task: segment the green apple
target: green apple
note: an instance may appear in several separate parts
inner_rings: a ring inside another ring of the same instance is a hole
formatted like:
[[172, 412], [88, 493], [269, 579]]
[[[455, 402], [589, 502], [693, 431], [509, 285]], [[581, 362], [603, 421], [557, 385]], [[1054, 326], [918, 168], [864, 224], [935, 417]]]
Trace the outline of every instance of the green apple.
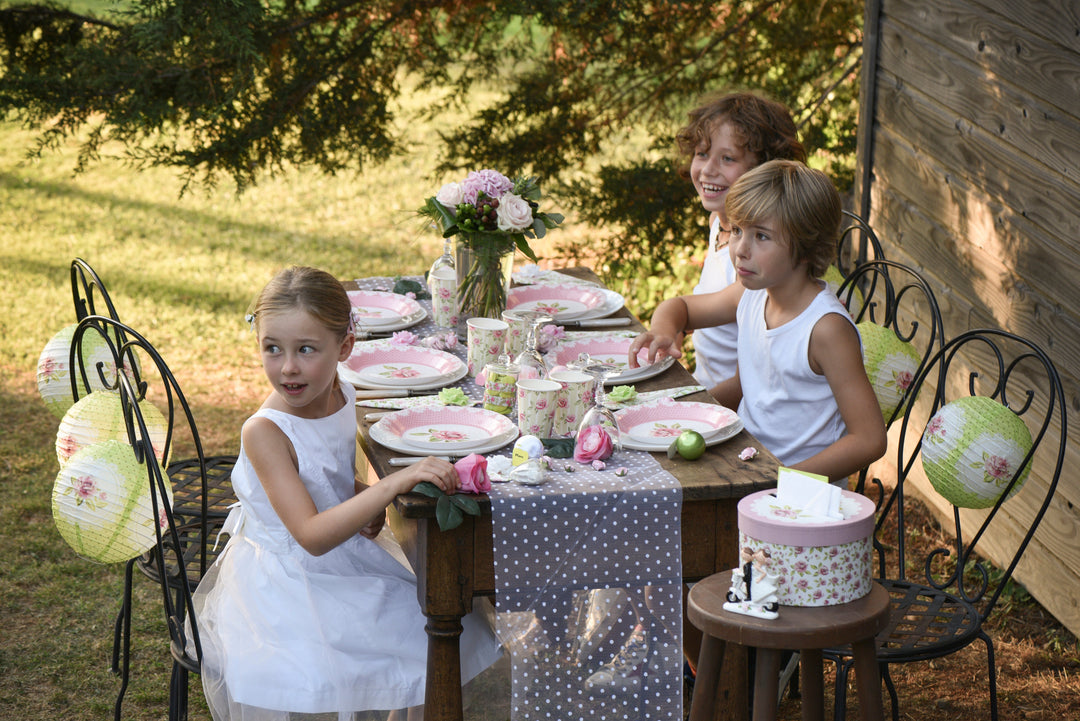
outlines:
[[678, 454], [687, 460], [695, 460], [701, 457], [704, 453], [706, 449], [706, 442], [702, 435], [696, 431], [692, 430], [686, 430], [679, 435], [673, 444]]

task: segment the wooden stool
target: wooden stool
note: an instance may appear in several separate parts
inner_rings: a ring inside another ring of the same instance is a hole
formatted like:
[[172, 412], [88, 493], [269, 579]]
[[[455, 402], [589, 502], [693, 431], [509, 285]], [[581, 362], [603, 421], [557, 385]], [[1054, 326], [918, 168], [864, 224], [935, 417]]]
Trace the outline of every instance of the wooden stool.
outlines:
[[688, 596], [687, 613], [690, 621], [705, 634], [699, 656], [698, 672], [689, 721], [713, 721], [725, 648], [727, 643], [756, 648], [753, 721], [767, 721], [776, 719], [781, 652], [785, 650], [799, 651], [803, 702], [801, 712], [802, 721], [820, 721], [824, 715], [822, 649], [852, 644], [861, 720], [880, 721], [883, 717], [879, 670], [876, 659], [875, 637], [888, 623], [890, 612], [890, 596], [880, 584], [874, 583], [869, 595], [845, 604], [821, 607], [780, 606], [778, 619], [767, 620], [727, 611], [722, 608], [731, 584], [732, 571], [726, 571], [707, 578], [693, 586]]

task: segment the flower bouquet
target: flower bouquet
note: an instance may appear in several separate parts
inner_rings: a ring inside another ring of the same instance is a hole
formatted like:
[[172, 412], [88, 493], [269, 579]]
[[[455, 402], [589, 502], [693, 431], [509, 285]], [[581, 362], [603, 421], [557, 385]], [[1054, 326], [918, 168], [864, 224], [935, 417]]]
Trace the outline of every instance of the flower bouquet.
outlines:
[[518, 249], [534, 263], [537, 259], [527, 240], [544, 237], [547, 230], [555, 228], [563, 219], [563, 215], [538, 211], [541, 194], [535, 177], [522, 177], [512, 180], [494, 170], [487, 169], [471, 172], [461, 183], [447, 182], [418, 212], [440, 224], [445, 238], [457, 235], [457, 296], [460, 325], [472, 316], [498, 318], [505, 307], [514, 250]]

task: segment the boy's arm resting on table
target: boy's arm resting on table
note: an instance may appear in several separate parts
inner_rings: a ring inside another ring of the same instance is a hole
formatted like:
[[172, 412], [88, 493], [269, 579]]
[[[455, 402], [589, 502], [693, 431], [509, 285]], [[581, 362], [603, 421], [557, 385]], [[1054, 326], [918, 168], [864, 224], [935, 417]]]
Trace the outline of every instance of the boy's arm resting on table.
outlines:
[[396, 496], [409, 491], [421, 481], [429, 481], [448, 493], [453, 493], [460, 483], [454, 466], [446, 461], [430, 457], [386, 477], [348, 500], [320, 512], [299, 475], [298, 464], [293, 447], [287, 436], [276, 424], [265, 418], [252, 418], [243, 426], [242, 440], [249, 459], [272, 506], [293, 538], [311, 555], [322, 555], [357, 534], [373, 528], [371, 524], [385, 515], [386, 508]]
[[696, 329], [717, 326], [735, 322], [738, 303], [744, 288], [737, 283], [715, 293], [681, 296], [663, 301], [654, 312], [650, 324], [650, 330], [638, 335], [630, 346], [628, 362], [631, 368], [638, 368], [637, 354], [643, 347], [648, 349], [647, 361], [652, 363], [669, 356], [678, 359], [682, 357], [681, 340], [684, 334]]
[[737, 410], [742, 398], [742, 394], [741, 383], [737, 368], [735, 375], [719, 383], [708, 390], [709, 394], [719, 403], [726, 408], [733, 410]]
[[828, 476], [832, 480], [839, 480], [852, 474], [880, 458], [887, 450], [887, 436], [879, 404], [865, 372], [857, 330], [843, 317], [835, 313], [824, 316], [815, 326], [812, 332], [809, 350], [811, 368], [825, 375], [835, 398], [847, 430], [844, 436], [819, 453], [795, 465], [795, 468]]

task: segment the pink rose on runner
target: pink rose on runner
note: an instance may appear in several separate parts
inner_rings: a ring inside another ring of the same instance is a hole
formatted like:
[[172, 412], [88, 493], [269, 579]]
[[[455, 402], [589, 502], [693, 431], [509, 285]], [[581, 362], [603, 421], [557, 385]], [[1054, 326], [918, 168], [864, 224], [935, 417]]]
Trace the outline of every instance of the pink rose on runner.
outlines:
[[491, 484], [487, 472], [487, 460], [483, 455], [473, 453], [457, 461], [454, 465], [458, 473], [460, 481], [460, 491], [466, 493], [488, 493], [491, 489]]
[[601, 426], [589, 426], [579, 433], [575, 440], [574, 459], [580, 463], [590, 463], [595, 460], [603, 460], [609, 458], [614, 453], [614, 446], [610, 434]]

